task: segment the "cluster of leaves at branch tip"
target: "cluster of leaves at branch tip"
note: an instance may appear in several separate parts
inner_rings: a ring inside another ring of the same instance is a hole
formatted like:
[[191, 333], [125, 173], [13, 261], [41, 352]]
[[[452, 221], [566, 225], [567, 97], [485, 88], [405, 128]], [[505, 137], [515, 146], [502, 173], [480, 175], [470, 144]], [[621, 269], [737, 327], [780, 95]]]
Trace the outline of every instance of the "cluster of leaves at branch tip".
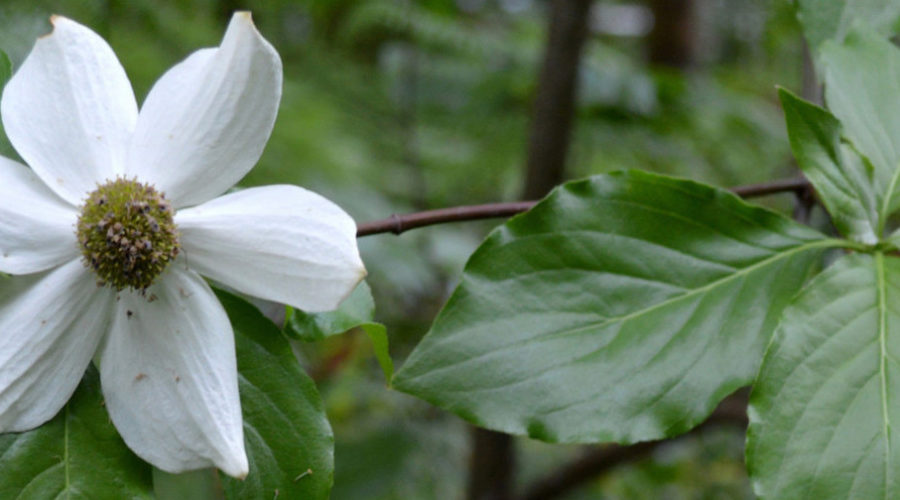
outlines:
[[144, 292], [176, 257], [179, 252], [178, 234], [173, 219], [173, 209], [163, 194], [152, 186], [124, 178], [118, 178], [100, 186], [89, 195], [82, 208], [77, 225], [77, 237], [82, 248], [84, 264], [95, 271], [99, 285], [114, 288], [119, 291], [127, 288]]

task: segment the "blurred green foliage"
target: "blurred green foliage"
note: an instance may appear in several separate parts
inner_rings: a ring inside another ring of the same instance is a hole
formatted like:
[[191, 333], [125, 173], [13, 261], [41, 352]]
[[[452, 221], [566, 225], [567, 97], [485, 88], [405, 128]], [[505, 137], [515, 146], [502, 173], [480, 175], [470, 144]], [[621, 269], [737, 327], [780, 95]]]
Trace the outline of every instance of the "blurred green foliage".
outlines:
[[[273, 135], [260, 162], [242, 184], [297, 183], [332, 198], [360, 221], [386, 217], [392, 213], [452, 205], [516, 199], [521, 188], [530, 110], [545, 33], [545, 3], [539, 0], [274, 0], [259, 2], [224, 0], [5, 0], [0, 7], [0, 49], [8, 53], [15, 68], [24, 59], [35, 38], [49, 31], [48, 15], [57, 12], [92, 27], [111, 43], [132, 80], [139, 102], [165, 70], [200, 47], [217, 45], [233, 8], [250, 8], [261, 31], [279, 51], [285, 63], [284, 97]], [[569, 175], [573, 178], [627, 167], [677, 174], [725, 186], [794, 175], [774, 84], [798, 90], [803, 78], [803, 44], [790, 2], [709, 0], [697, 22], [702, 34], [697, 66], [686, 72], [650, 67], [644, 37], [593, 34], [585, 54]], [[356, 332], [294, 347], [322, 390], [337, 439], [334, 499], [460, 498], [466, 483], [468, 433], [461, 421], [411, 398], [386, 389], [364, 334]], [[424, 229], [400, 236], [373, 236], [360, 241], [381, 321], [388, 326], [395, 360], [401, 360], [425, 330], [447, 296], [464, 262], [491, 225], [477, 223]], [[741, 464], [741, 434], [724, 432], [679, 443], [643, 462], [626, 467], [569, 498], [738, 498], [749, 495]], [[521, 440], [521, 484], [526, 484], [576, 455], [578, 447], [554, 447]], [[641, 6], [641, 1], [597, 3]]]

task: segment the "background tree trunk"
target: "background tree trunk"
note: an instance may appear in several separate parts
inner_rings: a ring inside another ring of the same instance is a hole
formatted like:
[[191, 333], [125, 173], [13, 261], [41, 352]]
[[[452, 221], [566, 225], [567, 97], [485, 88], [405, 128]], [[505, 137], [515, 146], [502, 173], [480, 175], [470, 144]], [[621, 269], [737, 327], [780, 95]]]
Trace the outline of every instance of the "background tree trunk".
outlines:
[[[553, 0], [550, 4], [548, 38], [538, 82], [529, 141], [526, 173], [523, 194], [525, 199], [541, 198], [564, 179], [565, 168], [575, 107], [579, 65], [587, 33], [591, 0]], [[483, 429], [473, 428], [471, 435], [472, 448], [470, 461], [468, 500], [508, 500], [512, 498], [515, 472], [515, 443], [512, 436]]]
[[649, 60], [653, 64], [680, 69], [689, 69], [695, 62], [697, 51], [696, 6], [695, 0], [652, 0], [650, 4], [654, 17], [654, 26], [649, 39]]
[[543, 197], [552, 188], [563, 181], [576, 100], [578, 73], [582, 51], [586, 37], [591, 0], [553, 0], [550, 4], [550, 20], [548, 40], [540, 73], [531, 126], [524, 193], [525, 200]]
[[484, 429], [473, 427], [471, 433], [471, 442], [470, 469], [468, 489], [468, 500], [511, 500], [513, 492], [513, 484], [515, 465], [515, 444], [512, 436]]

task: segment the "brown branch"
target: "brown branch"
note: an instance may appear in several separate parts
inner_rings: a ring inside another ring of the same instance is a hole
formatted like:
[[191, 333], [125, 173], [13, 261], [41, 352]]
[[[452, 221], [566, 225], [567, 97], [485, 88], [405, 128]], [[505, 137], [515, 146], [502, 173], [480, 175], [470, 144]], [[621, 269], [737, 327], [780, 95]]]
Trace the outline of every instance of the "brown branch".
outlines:
[[465, 221], [507, 217], [527, 211], [535, 205], [536, 201], [513, 202], [460, 206], [426, 211], [402, 215], [393, 214], [389, 218], [365, 223], [359, 225], [357, 235], [358, 237], [382, 233], [389, 233], [399, 234], [411, 229], [448, 222]]
[[751, 198], [758, 197], [785, 192], [801, 193], [811, 188], [810, 183], [803, 177], [779, 180], [765, 183], [747, 185], [730, 188], [733, 193], [744, 198]]
[[[413, 213], [402, 215], [395, 214], [388, 218], [359, 224], [357, 233], [358, 237], [384, 233], [400, 234], [411, 229], [443, 223], [509, 217], [527, 211], [535, 205], [536, 201], [513, 202], [460, 206]], [[740, 186], [730, 189], [736, 194], [745, 198], [751, 198], [786, 192], [802, 193], [810, 188], [809, 182], [802, 178], [796, 178], [757, 184]]]
[[612, 445], [592, 448], [585, 454], [546, 476], [532, 483], [521, 497], [521, 500], [547, 500], [562, 496], [576, 488], [596, 479], [622, 465], [639, 461], [649, 456], [661, 446], [680, 441], [701, 433], [712, 427], [727, 425], [745, 429], [747, 425], [746, 407], [749, 391], [742, 390], [723, 400], [707, 420], [689, 432], [673, 439], [643, 442], [628, 446]]

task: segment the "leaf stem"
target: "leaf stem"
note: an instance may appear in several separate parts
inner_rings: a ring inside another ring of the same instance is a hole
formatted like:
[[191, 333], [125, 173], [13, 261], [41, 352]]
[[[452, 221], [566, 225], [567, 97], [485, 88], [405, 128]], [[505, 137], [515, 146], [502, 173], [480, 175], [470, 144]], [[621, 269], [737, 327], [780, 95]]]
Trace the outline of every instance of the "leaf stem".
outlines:
[[867, 244], [847, 239], [835, 238], [828, 238], [832, 243], [832, 247], [855, 251], [863, 253], [872, 253], [877, 251], [881, 251], [881, 247]]

